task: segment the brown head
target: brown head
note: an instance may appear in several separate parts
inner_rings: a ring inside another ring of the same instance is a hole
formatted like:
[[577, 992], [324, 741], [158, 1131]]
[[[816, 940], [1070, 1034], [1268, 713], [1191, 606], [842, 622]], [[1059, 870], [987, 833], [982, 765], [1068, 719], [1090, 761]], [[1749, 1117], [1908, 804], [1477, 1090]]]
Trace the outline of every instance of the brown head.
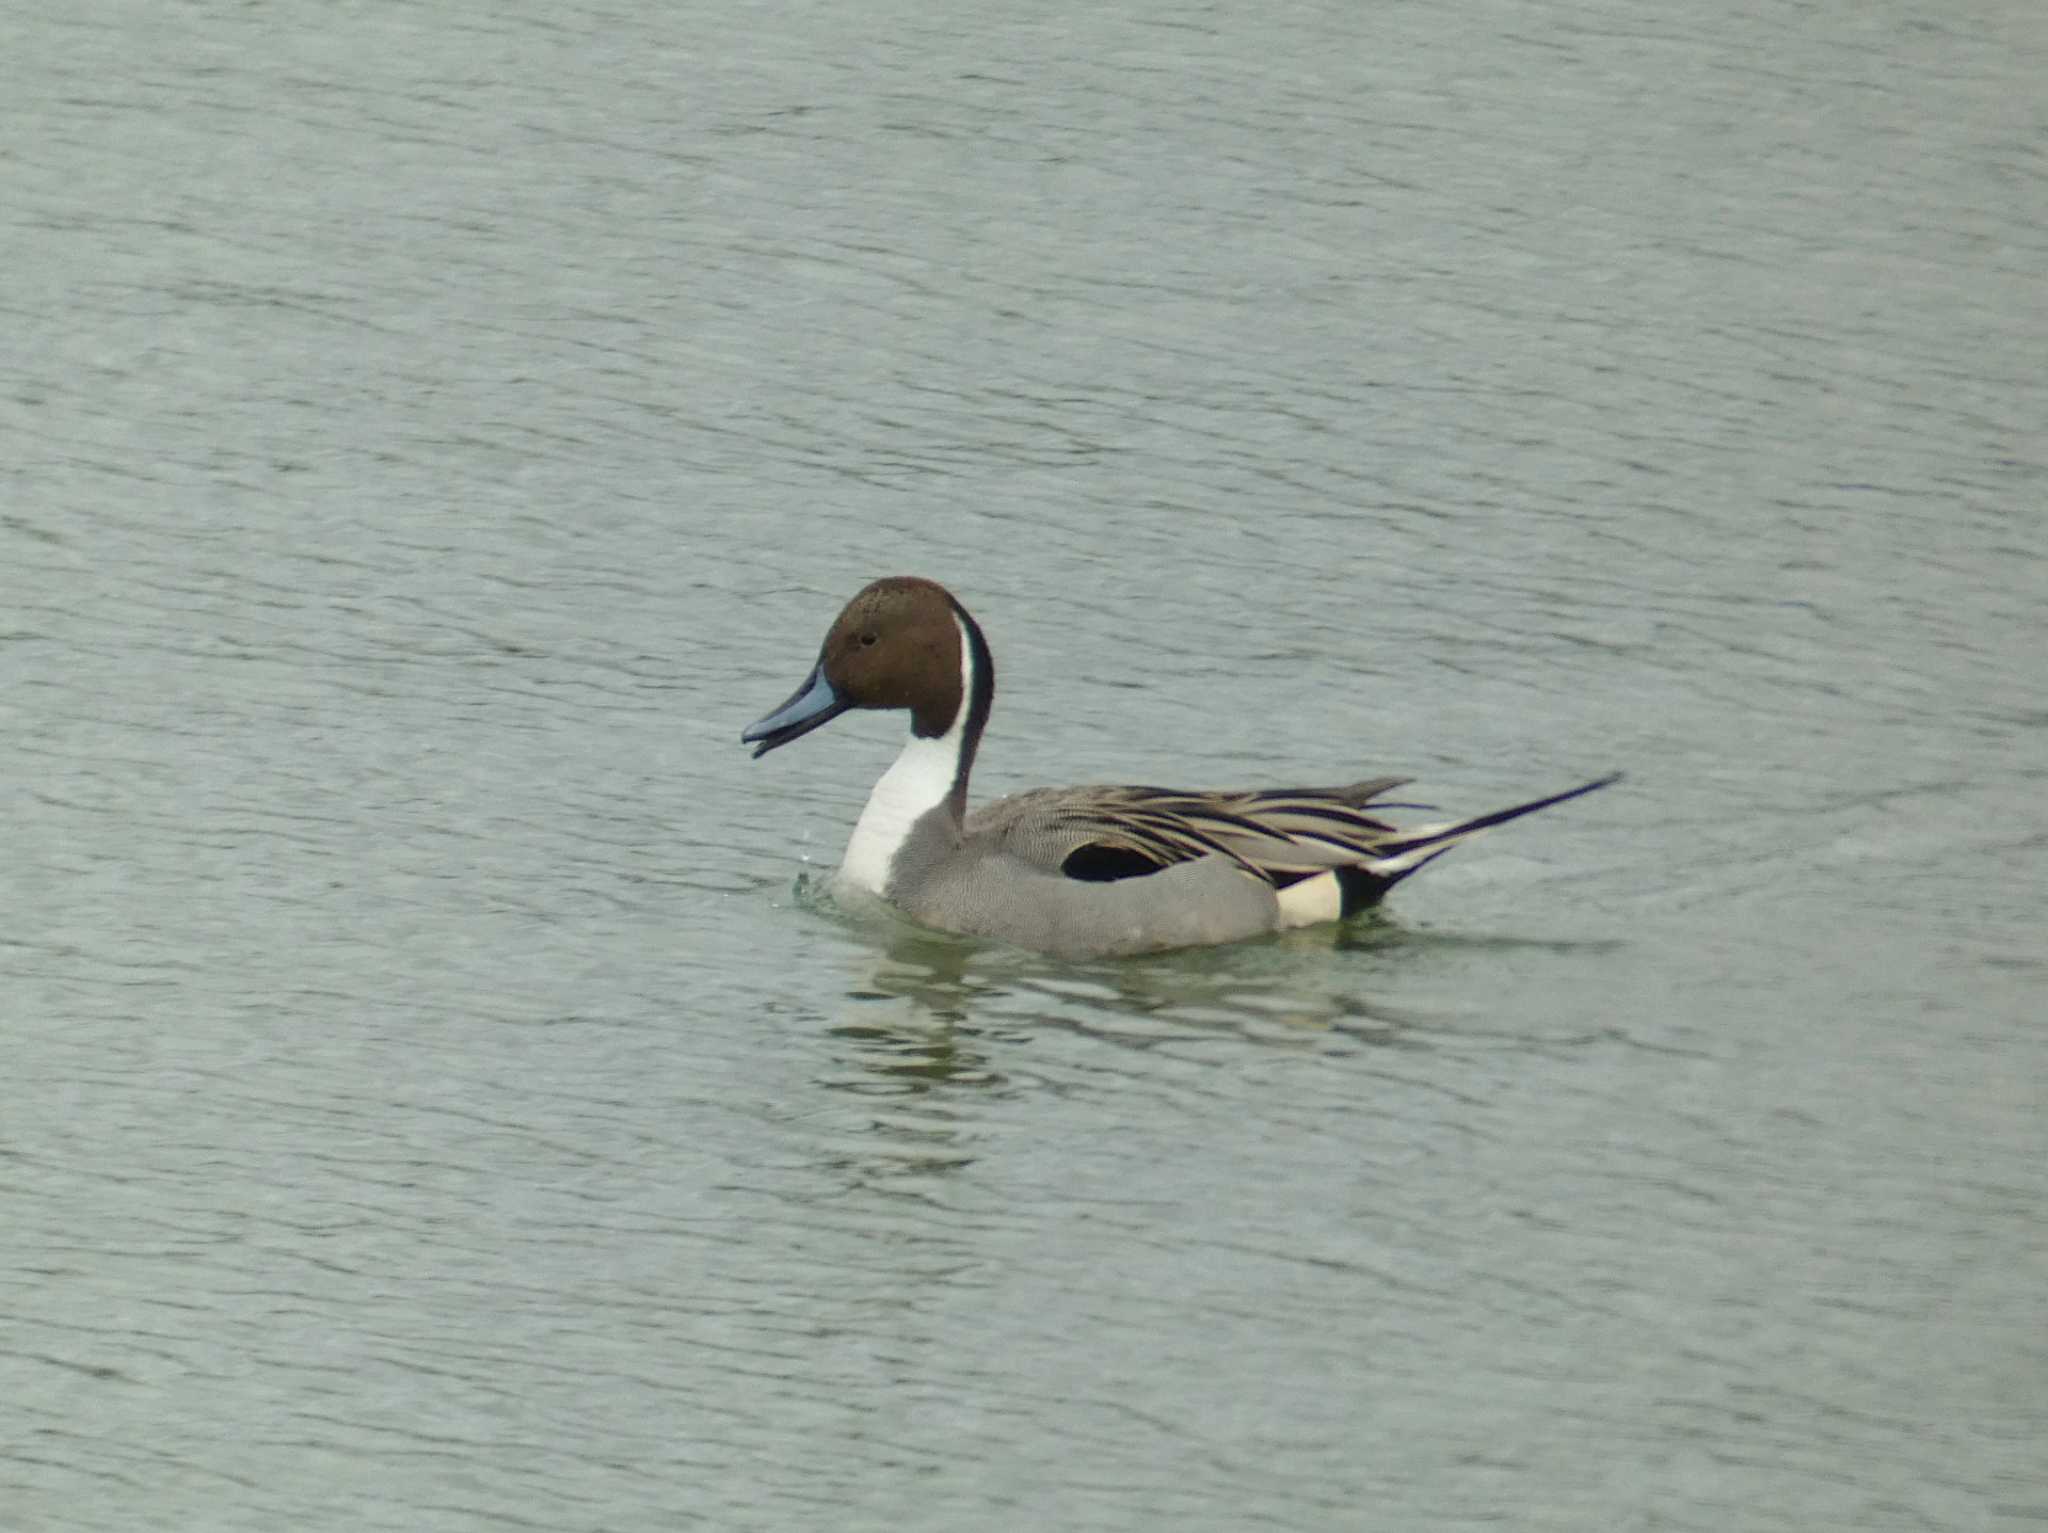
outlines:
[[874, 581], [850, 600], [827, 633], [812, 673], [784, 705], [742, 732], [742, 742], [756, 744], [756, 757], [802, 736], [851, 708], [909, 710], [913, 734], [931, 739], [945, 735], [966, 707], [971, 713], [970, 731], [977, 734], [993, 691], [993, 664], [977, 624], [942, 586], [921, 577], [897, 576]]

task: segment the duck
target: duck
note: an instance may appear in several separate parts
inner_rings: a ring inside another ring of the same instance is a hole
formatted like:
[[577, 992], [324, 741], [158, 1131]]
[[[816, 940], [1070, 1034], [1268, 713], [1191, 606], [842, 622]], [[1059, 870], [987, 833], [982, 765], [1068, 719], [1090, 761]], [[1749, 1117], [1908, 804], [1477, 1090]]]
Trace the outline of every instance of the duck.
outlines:
[[1485, 830], [1607, 787], [1620, 773], [1469, 819], [1399, 828], [1383, 812], [1428, 807], [1386, 800], [1411, 779], [1381, 776], [1335, 787], [1205, 790], [1099, 785], [1030, 789], [969, 810], [968, 784], [995, 697], [996, 669], [983, 629], [946, 587], [920, 576], [875, 579], [851, 598], [831, 625], [810, 673], [790, 698], [740, 733], [758, 760], [855, 709], [907, 712], [909, 739], [867, 798], [836, 876], [836, 887], [879, 898], [921, 926], [1080, 961], [1227, 943], [1346, 919], [1379, 904], [1389, 890], [1425, 865]]

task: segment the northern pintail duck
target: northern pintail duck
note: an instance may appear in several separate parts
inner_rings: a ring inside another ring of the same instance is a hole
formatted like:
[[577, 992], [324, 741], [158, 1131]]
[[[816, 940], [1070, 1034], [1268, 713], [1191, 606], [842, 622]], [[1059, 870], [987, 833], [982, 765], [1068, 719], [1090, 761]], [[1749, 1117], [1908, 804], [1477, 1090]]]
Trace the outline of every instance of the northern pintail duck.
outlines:
[[787, 702], [742, 733], [757, 758], [856, 708], [909, 711], [910, 740], [873, 790], [854, 830], [839, 876], [844, 884], [880, 896], [921, 924], [1071, 957], [1109, 956], [1216, 943], [1341, 919], [1374, 904], [1405, 876], [1484, 829], [1603, 787], [1615, 776], [1471, 819], [1402, 830], [1367, 811], [1394, 808], [1381, 797], [1408, 780], [1386, 776], [1339, 787], [1227, 791], [1179, 791], [1141, 785], [1030, 789], [968, 812], [967, 784], [994, 695], [995, 667], [981, 628], [947, 589], [925, 578], [895, 577], [875, 581], [853, 597], [830, 628], [811, 674]]

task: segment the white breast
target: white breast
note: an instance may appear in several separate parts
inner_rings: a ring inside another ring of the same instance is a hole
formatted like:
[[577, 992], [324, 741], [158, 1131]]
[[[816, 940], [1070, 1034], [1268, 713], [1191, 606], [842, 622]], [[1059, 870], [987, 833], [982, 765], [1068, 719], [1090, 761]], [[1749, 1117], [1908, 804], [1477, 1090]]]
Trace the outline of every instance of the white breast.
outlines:
[[912, 735], [894, 763], [874, 787], [852, 835], [838, 876], [852, 886], [877, 895], [886, 895], [895, 857], [917, 821], [946, 800], [956, 779], [973, 695], [971, 647], [964, 630], [960, 637], [962, 680], [961, 703], [946, 734], [935, 739]]

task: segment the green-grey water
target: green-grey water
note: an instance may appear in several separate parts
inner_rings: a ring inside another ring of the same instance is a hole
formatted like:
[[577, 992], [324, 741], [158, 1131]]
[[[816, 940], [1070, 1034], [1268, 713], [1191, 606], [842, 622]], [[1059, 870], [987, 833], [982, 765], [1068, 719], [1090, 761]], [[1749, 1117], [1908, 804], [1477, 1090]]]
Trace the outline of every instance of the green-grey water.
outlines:
[[[2019, 1529], [2048, 1520], [2048, 922], [2048, 509], [2048, 21], [2038, 6], [1365, 6], [233, 5], [112, 3], [16, 14], [0, 54], [0, 1272], [0, 1529], [124, 1529]], [[843, 598], [892, 571], [945, 580], [987, 627], [1003, 678], [977, 791], [1096, 779], [1225, 786], [1411, 773], [1419, 799], [1474, 812], [1622, 767], [1626, 783], [1465, 847], [1403, 888], [1384, 919], [1211, 952], [1075, 967], [858, 918], [816, 895], [901, 724], [860, 716], [755, 763], [736, 734], [794, 686]]]

